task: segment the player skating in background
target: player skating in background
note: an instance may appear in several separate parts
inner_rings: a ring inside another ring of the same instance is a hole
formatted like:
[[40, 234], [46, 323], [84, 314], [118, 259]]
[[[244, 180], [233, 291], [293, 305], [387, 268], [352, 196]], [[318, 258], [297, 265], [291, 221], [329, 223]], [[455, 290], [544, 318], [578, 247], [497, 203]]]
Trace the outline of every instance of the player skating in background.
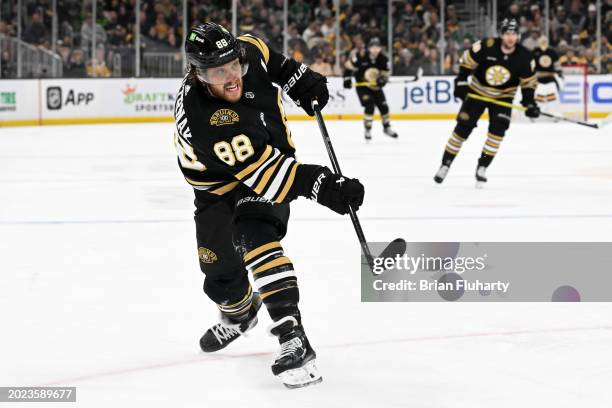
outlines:
[[[502, 141], [511, 121], [511, 108], [501, 106], [468, 97], [469, 92], [485, 97], [511, 103], [520, 84], [523, 104], [526, 108], [525, 115], [531, 118], [538, 118], [540, 111], [534, 99], [534, 93], [537, 82], [534, 71], [535, 65], [531, 52], [518, 43], [518, 22], [513, 19], [505, 19], [501, 26], [501, 38], [490, 38], [475, 42], [470, 49], [466, 50], [461, 57], [460, 71], [455, 81], [454, 97], [460, 98], [463, 102], [457, 117], [457, 124], [447, 143], [440, 168], [434, 177], [435, 183], [442, 183], [446, 176], [453, 161], [464, 143], [475, 128], [482, 113], [487, 109], [489, 114], [489, 122], [487, 138], [477, 165], [476, 174], [477, 188], [487, 181], [486, 171], [499, 149]], [[469, 83], [468, 76], [472, 77]]]
[[[261, 39], [247, 35], [235, 39], [225, 28], [208, 22], [190, 30], [184, 46], [190, 68], [178, 93], [175, 108], [175, 141], [180, 169], [195, 193], [195, 219], [200, 267], [205, 276], [204, 291], [220, 310], [221, 321], [209, 329], [200, 340], [202, 351], [209, 352], [220, 350], [256, 325], [258, 310], [263, 302], [273, 321], [269, 332], [278, 337], [281, 349], [271, 369], [289, 387], [298, 387], [322, 381], [314, 364], [315, 354], [305, 334], [298, 305], [299, 295], [297, 279], [290, 259], [286, 257], [280, 241], [286, 233], [289, 216], [289, 202], [300, 196], [309, 198], [341, 214], [347, 213], [351, 205], [356, 211], [363, 201], [364, 191], [358, 180], [338, 176], [323, 166], [298, 163], [294, 157], [295, 150], [281, 100], [281, 87], [312, 116], [311, 99], [317, 99], [321, 107], [329, 100], [326, 79], [295, 60], [286, 58], [270, 49]], [[251, 288], [247, 271], [251, 272], [259, 293]]]
[[549, 113], [555, 114], [560, 88], [557, 76], [563, 79], [562, 71], [559, 66], [559, 57], [556, 51], [549, 47], [549, 43], [546, 36], [541, 36], [538, 40], [538, 45], [533, 52], [536, 68], [535, 68], [538, 85], [535, 92], [535, 99], [542, 111]]
[[368, 44], [367, 50], [362, 46], [359, 45], [349, 53], [349, 57], [345, 64], [344, 79], [344, 88], [349, 89], [352, 87], [352, 78], [354, 77], [356, 81], [356, 89], [359, 100], [364, 109], [364, 115], [365, 137], [366, 141], [372, 140], [371, 132], [374, 112], [377, 107], [382, 117], [382, 121], [385, 134], [393, 138], [398, 138], [397, 133], [391, 128], [389, 110], [385, 95], [382, 89], [387, 83], [389, 79], [389, 62], [387, 57], [382, 51], [382, 47], [378, 38], [372, 38]]

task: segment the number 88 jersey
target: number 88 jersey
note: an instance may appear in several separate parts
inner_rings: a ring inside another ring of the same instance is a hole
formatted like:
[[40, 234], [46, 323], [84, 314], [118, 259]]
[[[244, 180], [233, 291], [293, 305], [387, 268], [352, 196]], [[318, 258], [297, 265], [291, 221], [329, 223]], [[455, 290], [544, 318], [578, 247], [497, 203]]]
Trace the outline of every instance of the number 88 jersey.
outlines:
[[175, 102], [175, 124], [174, 142], [178, 155], [178, 163], [187, 182], [202, 194], [213, 196], [223, 196], [242, 183], [264, 198], [280, 203], [286, 199], [293, 184], [299, 163], [294, 158], [295, 150], [282, 104], [280, 87], [273, 85], [274, 76], [285, 59], [272, 51], [257, 37], [243, 36], [238, 39], [245, 48], [250, 70], [243, 77], [243, 95], [236, 104], [212, 97], [204, 85], [189, 73], [184, 78]]

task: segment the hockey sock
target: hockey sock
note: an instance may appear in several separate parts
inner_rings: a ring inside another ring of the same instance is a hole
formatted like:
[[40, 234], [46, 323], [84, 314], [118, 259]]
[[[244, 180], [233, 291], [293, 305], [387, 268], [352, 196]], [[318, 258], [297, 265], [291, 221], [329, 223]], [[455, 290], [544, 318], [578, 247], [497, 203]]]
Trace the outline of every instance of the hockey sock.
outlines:
[[461, 148], [463, 143], [467, 139], [460, 136], [455, 132], [453, 132], [447, 143], [443, 157], [442, 162], [445, 165], [450, 166], [450, 165], [456, 156], [459, 152]]
[[271, 317], [275, 321], [287, 316], [294, 316], [300, 323], [300, 315], [298, 307], [299, 297], [299, 291], [296, 276], [290, 259], [285, 256], [279, 241], [264, 244], [247, 252], [244, 257], [245, 267], [253, 273], [254, 282]]
[[492, 161], [496, 154], [500, 146], [503, 136], [498, 136], [493, 134], [489, 132], [487, 135], [487, 139], [483, 148], [481, 156], [479, 160], [479, 166], [483, 166], [488, 167]]
[[386, 128], [390, 126], [390, 116], [387, 112], [387, 114], [382, 115], [382, 122], [384, 127]]
[[246, 295], [239, 301], [231, 304], [217, 304], [218, 307], [222, 314], [236, 321], [239, 321], [243, 318], [248, 315], [249, 309], [252, 303], [253, 295], [252, 287], [249, 285]]
[[372, 128], [373, 116], [372, 114], [367, 114], [367, 112], [364, 116], [364, 125], [366, 130], [370, 130]]

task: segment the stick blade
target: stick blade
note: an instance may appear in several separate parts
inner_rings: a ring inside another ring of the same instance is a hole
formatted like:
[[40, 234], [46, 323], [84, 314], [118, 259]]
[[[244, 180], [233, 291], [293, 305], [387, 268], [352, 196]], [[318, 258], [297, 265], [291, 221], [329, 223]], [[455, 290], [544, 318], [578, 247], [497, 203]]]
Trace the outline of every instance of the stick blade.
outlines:
[[401, 238], [398, 238], [394, 240], [383, 250], [379, 256], [381, 258], [394, 258], [398, 255], [402, 255], [406, 252], [407, 244], [405, 240]]

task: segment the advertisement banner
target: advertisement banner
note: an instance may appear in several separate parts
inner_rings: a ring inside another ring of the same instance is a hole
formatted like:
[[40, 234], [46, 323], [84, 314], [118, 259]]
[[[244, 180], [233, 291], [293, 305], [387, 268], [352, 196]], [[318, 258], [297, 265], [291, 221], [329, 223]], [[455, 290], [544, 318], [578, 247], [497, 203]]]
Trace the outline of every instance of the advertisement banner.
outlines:
[[[31, 80], [0, 80], [0, 126], [27, 124], [116, 123], [160, 121], [171, 121], [176, 94], [180, 86], [181, 78], [140, 79], [132, 78], [106, 79], [53, 79]], [[384, 89], [393, 119], [454, 119], [462, 102], [453, 97], [453, 76], [428, 76], [412, 82], [407, 77], [392, 77], [391, 81]], [[362, 119], [363, 111], [354, 88], [344, 89], [342, 77], [327, 78], [330, 98], [323, 114], [330, 119]], [[586, 90], [589, 99], [588, 108], [590, 118], [603, 118], [612, 111], [612, 77], [608, 75], [591, 75]], [[583, 98], [585, 89], [581, 76], [566, 76], [558, 102], [553, 109], [559, 113], [584, 112]], [[283, 93], [286, 113], [290, 120], [307, 119], [305, 112]], [[520, 92], [515, 99], [514, 104], [520, 104]]]
[[2, 80], [0, 83], [0, 126], [33, 125], [38, 124], [40, 118], [39, 91], [39, 80]]

